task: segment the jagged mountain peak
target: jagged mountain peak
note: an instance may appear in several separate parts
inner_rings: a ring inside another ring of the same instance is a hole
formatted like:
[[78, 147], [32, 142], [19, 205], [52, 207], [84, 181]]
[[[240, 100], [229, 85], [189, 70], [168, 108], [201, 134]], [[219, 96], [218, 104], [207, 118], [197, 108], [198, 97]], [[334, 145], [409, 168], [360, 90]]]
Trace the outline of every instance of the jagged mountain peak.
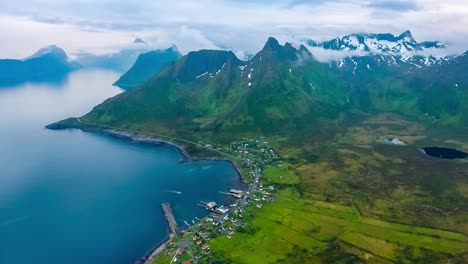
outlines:
[[27, 60], [37, 58], [48, 55], [50, 55], [60, 59], [66, 60], [68, 57], [64, 50], [56, 45], [51, 45], [41, 48], [32, 55], [29, 57], [23, 59], [23, 60]]
[[302, 51], [307, 50], [307, 53], [311, 54], [310, 53], [305, 46], [299, 48], [299, 50], [294, 47], [291, 43], [287, 42], [283, 45], [279, 44], [278, 40], [272, 37], [270, 37], [267, 41], [264, 47], [253, 59], [258, 60], [266, 56], [274, 56], [280, 59], [293, 60], [297, 59], [299, 53], [302, 53]]
[[414, 42], [414, 39], [410, 30], [406, 30], [406, 31], [399, 35], [400, 40], [401, 39], [406, 38], [412, 39]]
[[180, 53], [180, 51], [177, 46], [178, 45], [173, 44], [170, 48], [167, 49], [167, 51], [173, 51], [179, 53]]
[[225, 67], [228, 66], [239, 66], [245, 63], [241, 62], [232, 51], [214, 50], [201, 50], [199, 51], [194, 51], [190, 52], [186, 55], [176, 62], [175, 67], [177, 78], [178, 80], [183, 82], [192, 81], [207, 75], [213, 76]]
[[281, 48], [281, 46], [276, 38], [272, 37], [269, 37], [263, 48], [263, 50], [275, 50]]
[[135, 41], [134, 39], [133, 44], [141, 44], [148, 45], [148, 43], [142, 39], [140, 38], [135, 38]]

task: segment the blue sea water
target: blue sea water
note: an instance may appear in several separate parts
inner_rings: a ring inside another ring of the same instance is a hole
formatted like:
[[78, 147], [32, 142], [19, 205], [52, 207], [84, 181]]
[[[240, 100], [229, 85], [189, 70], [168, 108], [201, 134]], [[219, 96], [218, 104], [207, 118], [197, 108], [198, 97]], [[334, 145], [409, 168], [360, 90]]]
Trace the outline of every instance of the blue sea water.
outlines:
[[206, 215], [205, 211], [195, 204], [199, 201], [209, 201], [226, 202], [225, 198], [219, 191], [243, 187], [235, 168], [227, 161], [217, 161], [181, 162], [183, 157], [179, 150], [167, 145], [153, 146], [132, 144], [122, 140], [82, 132], [77, 130], [55, 131], [43, 129], [44, 125], [71, 116], [80, 116], [105, 99], [121, 92], [119, 88], [110, 86], [118, 77], [117, 73], [102, 71], [79, 71], [71, 74], [65, 82], [57, 86], [42, 84], [29, 84], [0, 90], [0, 263], [43, 263], [54, 264], [133, 263], [168, 236], [168, 229], [159, 203], [170, 201], [178, 223], [184, 226], [184, 219], [191, 223], [194, 218]]

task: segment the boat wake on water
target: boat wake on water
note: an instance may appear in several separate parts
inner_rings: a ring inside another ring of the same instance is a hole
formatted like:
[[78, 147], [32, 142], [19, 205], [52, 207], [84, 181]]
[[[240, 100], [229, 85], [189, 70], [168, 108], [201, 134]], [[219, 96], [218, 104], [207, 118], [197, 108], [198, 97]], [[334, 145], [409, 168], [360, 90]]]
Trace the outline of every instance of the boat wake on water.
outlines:
[[171, 193], [172, 193], [180, 195], [182, 194], [182, 192], [173, 190], [171, 190], [166, 192]]

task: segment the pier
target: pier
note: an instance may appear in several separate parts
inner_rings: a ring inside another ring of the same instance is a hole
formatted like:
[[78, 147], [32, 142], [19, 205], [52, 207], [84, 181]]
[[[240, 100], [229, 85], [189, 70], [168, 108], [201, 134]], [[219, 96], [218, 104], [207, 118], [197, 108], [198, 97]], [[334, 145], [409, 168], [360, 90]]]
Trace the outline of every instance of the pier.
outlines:
[[200, 206], [204, 208], [208, 211], [218, 214], [224, 214], [228, 212], [229, 212], [230, 209], [225, 207], [226, 206], [219, 206], [214, 202], [210, 202], [206, 203], [206, 202], [201, 201], [196, 205]]
[[233, 197], [237, 199], [242, 199], [245, 195], [246, 193], [245, 192], [241, 190], [232, 189], [228, 192], [219, 191], [219, 193], [232, 196]]
[[177, 223], [172, 212], [172, 210], [169, 203], [166, 202], [161, 204], [162, 209], [170, 230], [170, 233], [175, 235], [177, 238], [179, 234]]
[[156, 256], [166, 249], [166, 248], [171, 242], [174, 236], [178, 237], [179, 235], [179, 230], [173, 214], [169, 203], [166, 202], [161, 204], [161, 207], [163, 211], [170, 230], [170, 233], [168, 239], [163, 243], [156, 248], [150, 253], [144, 257], [135, 262], [135, 264], [151, 264]]

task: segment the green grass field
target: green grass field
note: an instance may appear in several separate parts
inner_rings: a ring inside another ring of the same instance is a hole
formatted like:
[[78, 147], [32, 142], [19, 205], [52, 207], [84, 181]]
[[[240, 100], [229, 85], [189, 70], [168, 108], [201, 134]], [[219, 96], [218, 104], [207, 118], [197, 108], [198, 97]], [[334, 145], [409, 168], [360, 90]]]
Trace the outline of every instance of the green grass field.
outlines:
[[282, 167], [270, 166], [264, 169], [262, 177], [262, 182], [269, 184], [295, 185], [300, 183], [300, 179], [299, 178], [293, 171], [289, 169], [290, 164], [284, 164], [280, 166]]
[[408, 248], [415, 250], [428, 250], [441, 255], [452, 256], [468, 252], [468, 237], [463, 234], [441, 230], [392, 223], [360, 216], [352, 207], [319, 201], [299, 199], [299, 195], [294, 188], [288, 188], [283, 190], [278, 194], [276, 202], [267, 204], [261, 209], [248, 209], [253, 216], [249, 224], [253, 225], [259, 230], [253, 234], [246, 234], [238, 233], [232, 238], [220, 237], [213, 240], [210, 244], [213, 249], [227, 255], [235, 263], [274, 263], [287, 257], [294, 247], [302, 248], [317, 256], [327, 251], [335, 242], [345, 243], [349, 249], [350, 246], [366, 255], [369, 260], [383, 259], [393, 262], [406, 258], [401, 253], [401, 249]]

